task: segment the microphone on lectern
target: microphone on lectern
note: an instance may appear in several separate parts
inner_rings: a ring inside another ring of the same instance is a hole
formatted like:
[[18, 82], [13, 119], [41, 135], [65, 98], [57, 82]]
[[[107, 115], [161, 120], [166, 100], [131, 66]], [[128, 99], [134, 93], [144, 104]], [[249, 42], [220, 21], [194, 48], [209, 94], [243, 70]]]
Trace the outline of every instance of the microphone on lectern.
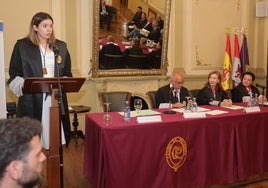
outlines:
[[53, 44], [49, 44], [49, 48], [56, 54], [54, 55], [58, 55], [59, 51], [58, 46], [56, 44], [52, 43]]
[[59, 54], [59, 49], [57, 45], [53, 43], [54, 44], [49, 44], [49, 48], [54, 52], [55, 60], [58, 64], [62, 63], [62, 58]]

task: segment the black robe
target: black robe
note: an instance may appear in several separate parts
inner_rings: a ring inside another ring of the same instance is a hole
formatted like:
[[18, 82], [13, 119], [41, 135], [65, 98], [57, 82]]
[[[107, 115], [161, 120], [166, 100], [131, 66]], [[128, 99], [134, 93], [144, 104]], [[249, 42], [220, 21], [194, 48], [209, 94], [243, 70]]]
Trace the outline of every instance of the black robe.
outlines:
[[197, 96], [197, 101], [198, 105], [210, 105], [208, 104], [214, 100], [217, 101], [219, 101], [219, 103], [226, 99], [230, 99], [230, 96], [228, 96], [228, 93], [220, 88], [221, 87], [217, 87], [216, 90], [215, 96], [214, 96], [212, 91], [210, 87], [206, 86], [205, 85], [199, 92]]
[[[232, 89], [231, 93], [232, 91], [232, 101], [235, 102], [242, 102], [242, 98], [245, 96], [250, 96], [250, 95], [245, 86], [240, 82], [238, 86], [237, 86], [233, 89]], [[252, 95], [253, 97], [256, 93], [259, 97], [259, 90], [254, 86], [252, 85], [250, 86]]]
[[[18, 40], [14, 47], [11, 57], [9, 69], [9, 73], [10, 77], [7, 82], [7, 84], [11, 84], [9, 83], [18, 76], [23, 78], [36, 77], [43, 77], [42, 66], [42, 61], [39, 46], [34, 45], [27, 37], [22, 39]], [[26, 116], [42, 121], [42, 116], [43, 93], [39, 94], [23, 94], [18, 100], [16, 117], [22, 117]], [[71, 68], [71, 58], [65, 43], [59, 40], [55, 40], [59, 50], [59, 54], [62, 58], [62, 63], [58, 64], [59, 68], [59, 76], [61, 77], [65, 76], [72, 77]], [[65, 113], [66, 115], [61, 117], [62, 122], [65, 135], [66, 143], [68, 145], [70, 138], [70, 122], [68, 108], [67, 97], [65, 93], [63, 93], [63, 101]], [[57, 73], [57, 69], [55, 65], [55, 69], [54, 76], [56, 77]]]

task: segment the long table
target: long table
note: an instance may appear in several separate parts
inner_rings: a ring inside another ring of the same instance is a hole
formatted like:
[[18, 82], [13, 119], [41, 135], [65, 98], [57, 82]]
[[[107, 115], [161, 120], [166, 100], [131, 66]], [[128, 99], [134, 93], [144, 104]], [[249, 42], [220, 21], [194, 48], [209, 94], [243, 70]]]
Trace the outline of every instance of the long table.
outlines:
[[86, 115], [84, 159], [84, 174], [88, 178], [95, 188], [108, 188], [112, 187], [119, 188], [152, 188], [156, 187], [175, 188], [188, 188], [198, 186], [207, 186], [215, 184], [225, 184], [232, 183], [236, 180], [242, 181], [247, 179], [253, 175], [263, 173], [268, 171], [268, 135], [268, 107], [260, 107], [262, 112], [246, 113], [241, 110], [232, 110], [219, 107], [207, 106], [202, 106], [214, 110], [220, 109], [228, 112], [228, 113], [217, 115], [208, 115], [204, 118], [185, 119], [180, 112], [173, 115], [161, 113], [162, 122], [141, 124], [136, 123], [136, 118], [132, 117], [130, 123], [126, 123], [121, 115], [115, 112], [110, 113], [113, 117], [111, 126], [104, 126], [103, 121], [104, 113], [94, 113]]

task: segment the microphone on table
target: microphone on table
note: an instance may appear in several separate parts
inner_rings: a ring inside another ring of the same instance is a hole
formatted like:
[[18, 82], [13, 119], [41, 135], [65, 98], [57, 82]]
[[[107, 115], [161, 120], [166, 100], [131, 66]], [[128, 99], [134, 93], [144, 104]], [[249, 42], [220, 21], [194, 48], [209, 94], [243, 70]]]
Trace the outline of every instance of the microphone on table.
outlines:
[[262, 95], [264, 95], [264, 89], [267, 87], [263, 85], [257, 83], [255, 86], [258, 87], [262, 89]]
[[169, 107], [168, 111], [164, 111], [165, 114], [175, 114], [176, 112], [172, 110], [172, 102], [173, 92], [174, 88], [172, 87], [171, 86], [169, 93]]
[[265, 89], [267, 87], [263, 85], [257, 83], [257, 84], [254, 86], [259, 87], [263, 89]]

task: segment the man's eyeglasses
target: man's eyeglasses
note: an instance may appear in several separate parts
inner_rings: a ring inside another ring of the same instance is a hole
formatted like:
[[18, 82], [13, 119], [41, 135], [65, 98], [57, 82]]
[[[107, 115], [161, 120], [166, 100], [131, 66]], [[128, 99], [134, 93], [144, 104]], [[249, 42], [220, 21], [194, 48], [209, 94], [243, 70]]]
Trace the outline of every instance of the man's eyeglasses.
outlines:
[[184, 84], [185, 81], [177, 82], [179, 81], [172, 81], [175, 83], [179, 85], [180, 84]]

